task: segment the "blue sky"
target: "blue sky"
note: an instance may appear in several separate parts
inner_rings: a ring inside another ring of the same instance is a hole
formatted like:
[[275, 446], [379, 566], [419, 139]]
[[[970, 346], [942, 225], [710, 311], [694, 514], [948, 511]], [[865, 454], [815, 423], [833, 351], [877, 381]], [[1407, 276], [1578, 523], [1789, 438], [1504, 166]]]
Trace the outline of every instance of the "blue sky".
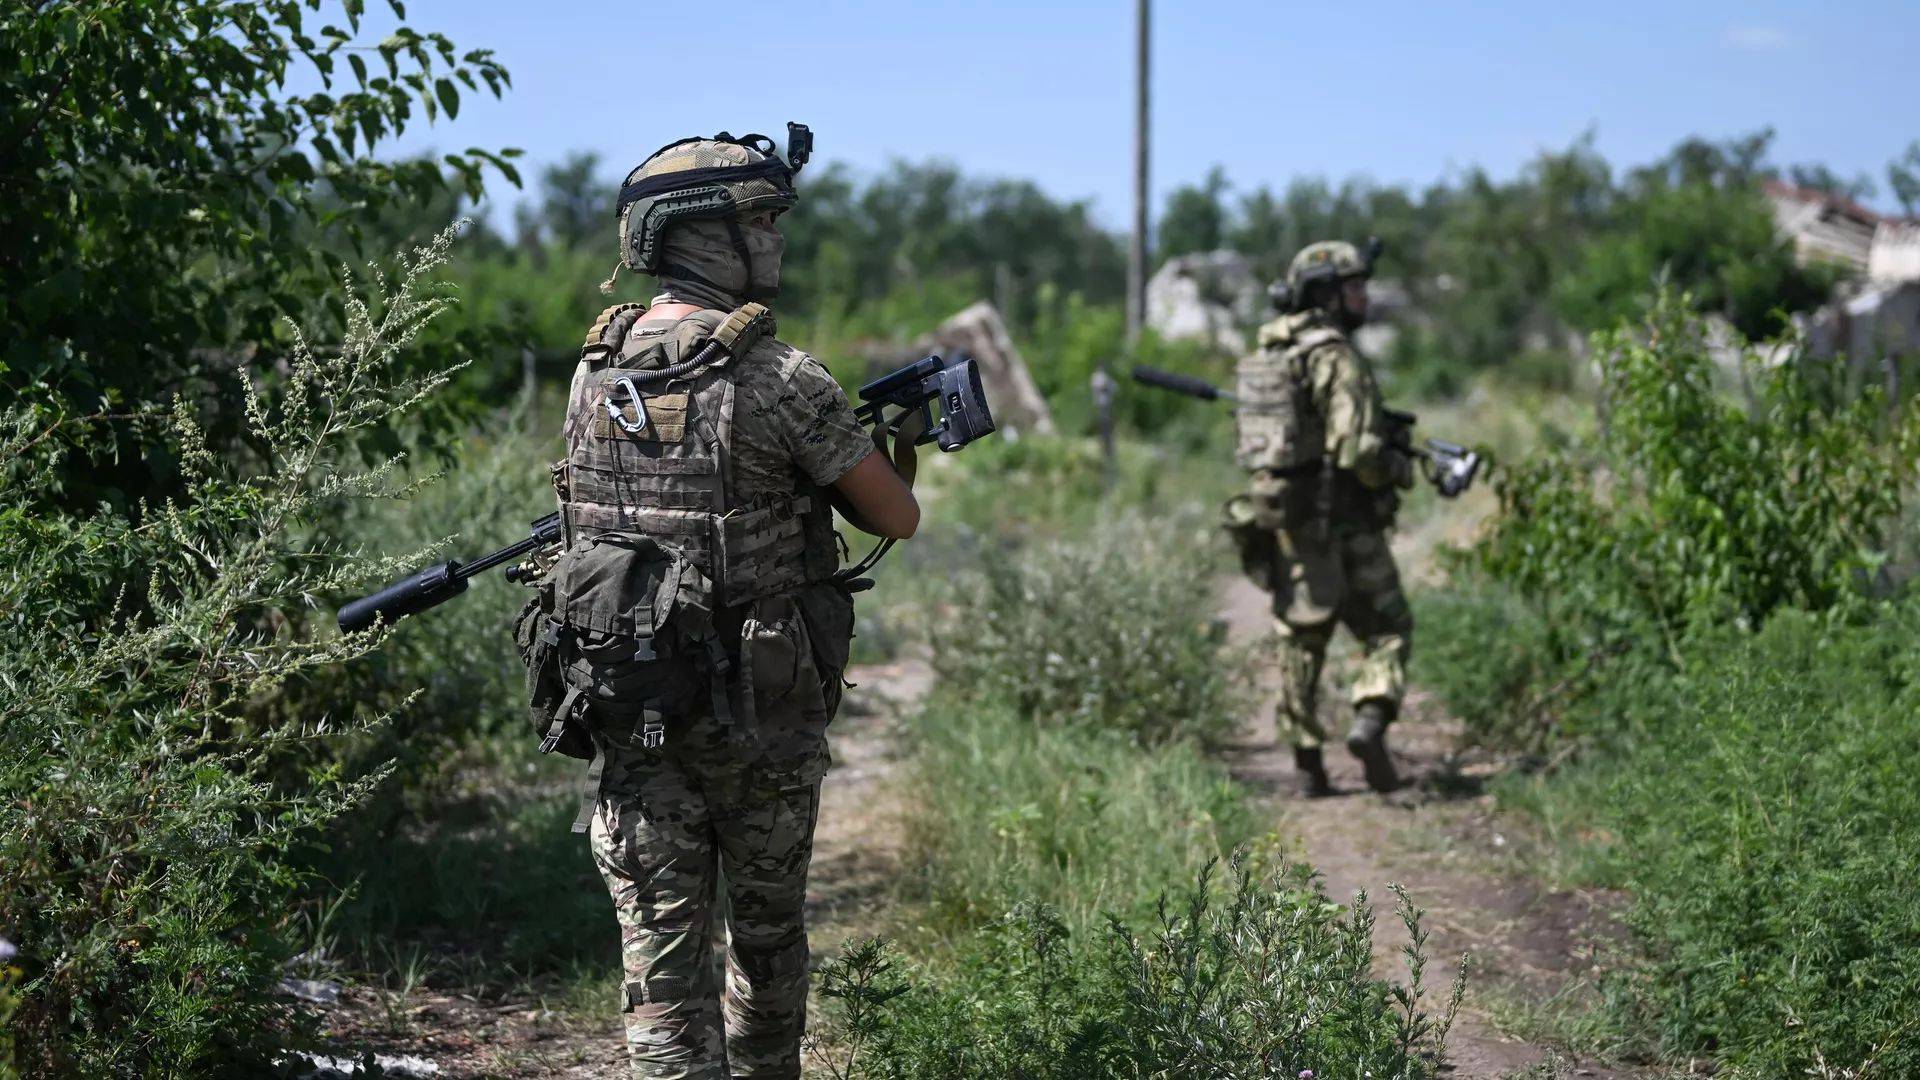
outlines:
[[[1602, 152], [1617, 164], [1647, 161], [1691, 133], [1723, 138], [1773, 125], [1776, 161], [1822, 161], [1845, 175], [1866, 171], [1884, 191], [1883, 165], [1920, 134], [1920, 3], [1868, 2], [1815, 4], [1615, 1], [1607, 4], [1417, 3], [1297, 4], [1193, 0], [1155, 5], [1153, 170], [1155, 197], [1222, 164], [1238, 190], [1312, 174], [1426, 184], [1477, 164], [1509, 176], [1541, 148], [1561, 147], [1592, 127]], [[408, 131], [400, 149], [521, 146], [535, 169], [576, 149], [599, 149], [610, 171], [624, 171], [666, 140], [716, 130], [782, 132], [788, 118], [813, 125], [819, 155], [869, 172], [894, 159], [948, 158], [977, 173], [1032, 178], [1056, 195], [1091, 198], [1101, 219], [1119, 226], [1130, 198], [1132, 0], [1027, 0], [670, 4], [577, 0], [410, 0], [411, 25], [446, 32], [463, 48], [494, 47], [516, 83], [502, 102], [469, 98], [456, 121]]]

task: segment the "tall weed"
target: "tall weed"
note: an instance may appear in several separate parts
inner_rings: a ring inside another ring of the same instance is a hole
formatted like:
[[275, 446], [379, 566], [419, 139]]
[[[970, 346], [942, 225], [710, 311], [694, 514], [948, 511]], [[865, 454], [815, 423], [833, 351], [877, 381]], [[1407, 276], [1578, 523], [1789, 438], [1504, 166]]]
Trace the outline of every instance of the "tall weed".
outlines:
[[1920, 791], [1909, 763], [1920, 749], [1914, 607], [1884, 598], [1898, 588], [1885, 569], [1916, 473], [1920, 412], [1850, 386], [1843, 367], [1778, 349], [1770, 366], [1749, 352], [1740, 370], [1743, 392], [1722, 384], [1703, 331], [1678, 297], [1661, 296], [1644, 325], [1599, 338], [1604, 411], [1598, 437], [1510, 471], [1500, 478], [1501, 515], [1456, 568], [1454, 596], [1427, 601], [1429, 650], [1419, 670], [1485, 743], [1537, 750], [1567, 735], [1584, 751], [1557, 773], [1507, 784], [1506, 802], [1528, 811], [1559, 850], [1541, 861], [1626, 890], [1634, 949], [1601, 995], [1623, 1042], [1643, 1041], [1674, 1057], [1706, 1056], [1744, 1075], [1912, 1075], [1919, 1071], [1920, 912], [1907, 885], [1920, 868], [1920, 839], [1909, 811]]
[[1240, 711], [1239, 672], [1213, 622], [1213, 529], [1196, 518], [1173, 514], [1158, 520], [1112, 515], [1086, 539], [1044, 541], [1015, 558], [989, 560], [957, 600], [965, 615], [965, 631], [934, 638], [934, 666], [945, 687], [971, 702], [1001, 704], [1036, 726], [1071, 725], [1124, 732], [1145, 745], [1184, 739], [1215, 740], [1232, 730]]
[[1240, 865], [1226, 888], [1216, 883], [1210, 863], [1185, 890], [1161, 893], [1153, 913], [1136, 922], [1114, 918], [1095, 934], [1077, 938], [1047, 905], [1022, 904], [987, 928], [955, 971], [946, 978], [912, 977], [879, 942], [856, 943], [822, 970], [821, 994], [837, 1008], [839, 1056], [827, 1060], [835, 1077], [957, 1078], [982, 1076], [1048, 1078], [1170, 1077], [1277, 1078], [1364, 1076], [1405, 1079], [1432, 1076], [1444, 1058], [1445, 1041], [1465, 986], [1464, 963], [1443, 1006], [1432, 1010], [1421, 985], [1427, 960], [1419, 913], [1402, 897], [1400, 912], [1411, 933], [1409, 982], [1385, 985], [1371, 976], [1373, 925], [1366, 903], [1347, 911], [1328, 899], [1304, 867], [1258, 872]]
[[175, 455], [189, 480], [188, 495], [130, 513], [62, 513], [49, 489], [53, 443], [26, 413], [8, 412], [0, 431], [0, 548], [10, 553], [0, 573], [0, 934], [18, 947], [19, 979], [6, 978], [14, 1068], [26, 1075], [202, 1075], [253, 1060], [286, 1010], [271, 994], [289, 943], [288, 913], [304, 879], [289, 853], [366, 795], [380, 775], [350, 776], [338, 767], [334, 747], [386, 721], [378, 712], [299, 716], [260, 707], [291, 684], [371, 650], [380, 634], [309, 636], [303, 629], [314, 601], [396, 574], [405, 560], [365, 560], [320, 535], [317, 525], [354, 500], [399, 495], [396, 458], [360, 467], [357, 446], [445, 382], [445, 371], [410, 377], [398, 366], [406, 346], [451, 300], [431, 284], [451, 245], [452, 229], [405, 260], [405, 276], [367, 305], [349, 291], [346, 338], [330, 352], [299, 338], [272, 393], [243, 385], [252, 462], [217, 460], [188, 405], [177, 403], [166, 436], [150, 452]]
[[1920, 801], [1920, 775], [1910, 766], [1920, 751], [1920, 610], [1909, 603], [1867, 626], [1837, 626], [1800, 613], [1780, 613], [1755, 636], [1728, 629], [1701, 632], [1684, 642], [1685, 666], [1667, 677], [1618, 683], [1596, 693], [1580, 708], [1605, 713], [1619, 732], [1611, 751], [1550, 782], [1527, 782], [1517, 800], [1576, 847], [1598, 848], [1584, 861], [1591, 874], [1634, 897], [1625, 917], [1642, 949], [1640, 959], [1612, 988], [1623, 1032], [1643, 1035], [1673, 1056], [1711, 1055], [1756, 1076], [1800, 1075], [1823, 1063], [1883, 1077], [1920, 1073], [1920, 1028], [1911, 1005], [1920, 998], [1920, 902], [1911, 889], [1920, 861], [1911, 807]]
[[1491, 578], [1614, 634], [1649, 625], [1670, 639], [1692, 618], [1729, 618], [1754, 627], [1774, 610], [1848, 611], [1866, 600], [1887, 552], [1886, 526], [1898, 517], [1920, 461], [1920, 411], [1893, 414], [1877, 390], [1842, 394], [1835, 367], [1791, 350], [1768, 359], [1750, 349], [1740, 361], [1750, 400], [1741, 401], [1723, 390], [1704, 329], [1677, 295], [1662, 295], [1644, 324], [1596, 337], [1603, 392], [1601, 433], [1594, 443], [1548, 454], [1513, 468], [1497, 480], [1502, 510], [1471, 557]]
[[988, 922], [1022, 901], [1041, 901], [1056, 909], [1077, 932], [1098, 925], [1103, 912], [1137, 909], [1165, 886], [1258, 835], [1258, 824], [1241, 794], [1221, 770], [1184, 741], [1145, 753], [1124, 731], [1042, 726], [1004, 706], [958, 702], [931, 707], [912, 721], [913, 754], [909, 786], [917, 800], [906, 822], [909, 897], [922, 901], [941, 925], [963, 928]]

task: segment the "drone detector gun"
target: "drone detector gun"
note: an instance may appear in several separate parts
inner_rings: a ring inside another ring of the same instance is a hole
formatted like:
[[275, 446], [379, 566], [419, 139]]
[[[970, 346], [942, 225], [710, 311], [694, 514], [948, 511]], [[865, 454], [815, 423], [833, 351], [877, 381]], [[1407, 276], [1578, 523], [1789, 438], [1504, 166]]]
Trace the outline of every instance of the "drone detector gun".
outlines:
[[[862, 386], [857, 393], [862, 403], [854, 412], [860, 423], [896, 427], [900, 416], [917, 409], [921, 415], [923, 430], [915, 440], [915, 446], [935, 441], [943, 452], [953, 452], [996, 430], [974, 359], [964, 355], [948, 363], [933, 354]], [[902, 410], [890, 423], [883, 414], [886, 405]]]
[[1455, 498], [1471, 487], [1483, 460], [1480, 454], [1465, 447], [1438, 439], [1429, 438], [1426, 442], [1427, 453], [1425, 457], [1430, 481], [1442, 497]]

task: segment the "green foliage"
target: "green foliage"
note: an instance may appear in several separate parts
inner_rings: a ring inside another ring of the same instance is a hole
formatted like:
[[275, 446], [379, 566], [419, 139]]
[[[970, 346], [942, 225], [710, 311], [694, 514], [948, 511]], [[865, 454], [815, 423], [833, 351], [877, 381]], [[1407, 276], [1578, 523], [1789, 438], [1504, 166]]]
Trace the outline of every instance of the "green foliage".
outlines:
[[1204, 741], [1223, 737], [1237, 721], [1235, 680], [1224, 660], [1223, 637], [1212, 626], [1211, 525], [1175, 518], [1128, 521], [1111, 517], [1090, 539], [1043, 543], [1020, 558], [989, 566], [958, 602], [967, 615], [968, 632], [936, 637], [934, 661], [940, 677], [974, 703], [1003, 705], [1038, 727], [1071, 725], [1123, 732], [1147, 745], [1191, 737]]
[[[0, 153], [7, 161], [4, 199], [0, 203], [0, 386], [43, 403], [50, 414], [117, 414], [163, 407], [176, 393], [206, 404], [199, 412], [217, 449], [244, 424], [235, 371], [268, 371], [294, 348], [281, 323], [338, 329], [343, 310], [325, 298], [333, 248], [354, 243], [373, 212], [456, 188], [476, 198], [488, 168], [516, 180], [507, 155], [478, 150], [392, 164], [372, 157], [375, 148], [416, 120], [456, 114], [462, 94], [482, 87], [500, 94], [508, 76], [486, 50], [460, 53], [449, 39], [403, 26], [371, 48], [357, 41], [365, 0], [244, 0], [80, 0], [7, 6], [0, 17], [8, 57], [0, 66]], [[145, 491], [178, 481], [169, 455], [143, 455], [129, 432], [115, 439], [118, 452], [66, 458], [59, 483], [86, 497]], [[293, 92], [310, 77], [320, 89]], [[325, 13], [340, 22], [313, 26]]]
[[1550, 782], [1531, 782], [1518, 795], [1546, 827], [1560, 831], [1597, 880], [1633, 897], [1625, 916], [1638, 944], [1638, 959], [1608, 987], [1616, 1039], [1643, 1039], [1674, 1058], [1708, 1055], [1751, 1077], [1812, 1074], [1818, 1065], [1874, 1076], [1905, 1076], [1920, 1068], [1920, 1031], [1910, 1007], [1920, 989], [1920, 907], [1909, 885], [1920, 865], [1909, 809], [1920, 796], [1920, 782], [1910, 764], [1920, 748], [1920, 656], [1914, 649], [1920, 612], [1907, 603], [1872, 625], [1839, 627], [1805, 614], [1783, 611], [1754, 636], [1729, 628], [1701, 631], [1684, 641], [1681, 668], [1607, 680], [1577, 704], [1617, 732], [1611, 751]]
[[1686, 289], [1695, 311], [1722, 313], [1740, 333], [1756, 339], [1780, 330], [1779, 313], [1812, 309], [1827, 298], [1838, 275], [1837, 269], [1801, 269], [1790, 241], [1776, 233], [1771, 210], [1756, 188], [1744, 186], [1729, 190], [1703, 183], [1671, 188], [1660, 183], [1626, 201], [1619, 211], [1624, 225], [1586, 246], [1578, 269], [1560, 279], [1556, 293], [1559, 308], [1574, 326], [1596, 330], [1640, 313], [1656, 284], [1671, 281]]
[[[406, 722], [339, 745], [341, 766], [350, 776], [383, 765], [395, 771], [397, 782], [352, 818], [353, 831], [386, 837], [457, 774], [463, 754], [497, 736], [525, 735], [523, 672], [512, 638], [512, 622], [528, 593], [492, 574], [477, 580], [458, 600], [401, 622], [382, 649], [358, 662], [319, 672], [255, 707], [257, 712], [293, 717], [396, 710], [407, 701]], [[376, 552], [438, 550], [457, 543], [456, 557], [470, 558], [525, 537], [531, 521], [551, 508], [553, 495], [548, 473], [538, 465], [555, 447], [528, 431], [525, 414], [535, 403], [526, 399], [490, 426], [442, 443], [456, 463], [444, 477], [425, 472], [404, 474], [415, 483], [406, 498], [359, 503], [326, 523], [313, 540]], [[558, 404], [547, 403], [548, 415], [557, 415]]]
[[1625, 891], [1633, 940], [1627, 963], [1600, 989], [1616, 1044], [1644, 1043], [1673, 1058], [1707, 1056], [1743, 1075], [1907, 1075], [1920, 1067], [1920, 1029], [1911, 1022], [1920, 911], [1903, 885], [1915, 872], [1909, 806], [1920, 791], [1907, 764], [1919, 744], [1913, 607], [1887, 603], [1886, 553], [1913, 483], [1920, 424], [1912, 410], [1848, 387], [1843, 369], [1802, 356], [1791, 344], [1742, 357], [1739, 392], [1723, 385], [1689, 301], [1669, 294], [1655, 298], [1645, 323], [1598, 338], [1604, 410], [1598, 437], [1538, 456], [1498, 477], [1501, 511], [1455, 570], [1456, 594], [1423, 602], [1428, 648], [1418, 675], [1462, 714], [1479, 742], [1538, 751], [1569, 735], [1587, 752], [1556, 774], [1508, 785], [1507, 804], [1528, 811], [1556, 851], [1543, 861]]
[[1901, 206], [1904, 213], [1910, 217], [1920, 214], [1920, 139], [1909, 144], [1904, 153], [1887, 166], [1887, 176], [1889, 189]]
[[309, 639], [295, 629], [311, 600], [393, 574], [401, 560], [363, 561], [315, 532], [350, 501], [399, 495], [393, 458], [355, 468], [351, 447], [357, 435], [388, 424], [446, 381], [446, 372], [399, 373], [401, 351], [449, 302], [426, 279], [445, 259], [452, 231], [408, 258], [405, 278], [368, 305], [348, 291], [345, 339], [324, 351], [296, 333], [282, 389], [269, 399], [244, 386], [248, 440], [259, 456], [244, 465], [218, 459], [189, 406], [175, 407], [168, 444], [189, 482], [187, 495], [145, 507], [137, 520], [108, 511], [66, 514], [48, 505], [60, 445], [27, 410], [8, 411], [0, 432], [0, 545], [11, 553], [0, 578], [0, 898], [24, 970], [10, 1006], [16, 1068], [28, 1075], [190, 1075], [252, 1059], [286, 1007], [269, 996], [289, 941], [285, 921], [304, 881], [288, 853], [369, 792], [379, 775], [351, 777], [329, 763], [334, 746], [385, 721], [381, 715], [336, 715], [320, 725], [258, 709], [289, 685], [371, 650], [379, 635]]
[[1262, 873], [1238, 864], [1230, 887], [1216, 886], [1210, 863], [1181, 894], [1164, 894], [1141, 930], [1115, 918], [1097, 935], [1081, 939], [1046, 905], [1021, 904], [977, 936], [971, 952], [947, 979], [917, 982], [900, 972], [881, 942], [857, 943], [822, 969], [821, 995], [839, 1006], [841, 1055], [826, 1062], [835, 1077], [1177, 1077], [1287, 1078], [1347, 1075], [1404, 1078], [1433, 1076], [1464, 986], [1464, 965], [1443, 1013], [1428, 1012], [1421, 984], [1426, 957], [1419, 915], [1402, 893], [1400, 912], [1411, 934], [1408, 984], [1385, 985], [1371, 978], [1372, 918], [1364, 901], [1344, 915], [1302, 867]]
[[1885, 552], [1884, 527], [1899, 514], [1920, 446], [1920, 422], [1910, 410], [1890, 421], [1887, 405], [1873, 390], [1846, 399], [1836, 392], [1831, 367], [1788, 349], [1769, 367], [1752, 351], [1741, 362], [1752, 400], [1734, 401], [1721, 391], [1703, 327], [1687, 314], [1685, 300], [1668, 294], [1656, 302], [1645, 325], [1597, 338], [1606, 412], [1596, 445], [1545, 454], [1510, 469], [1498, 481], [1501, 513], [1474, 555], [1479, 567], [1497, 581], [1603, 624], [1656, 626], [1671, 637], [1691, 618], [1733, 617], [1754, 626], [1779, 607], [1845, 612], [1864, 600]]
[[1336, 186], [1317, 178], [1296, 178], [1280, 193], [1261, 187], [1229, 206], [1226, 180], [1216, 172], [1203, 186], [1181, 188], [1171, 195], [1162, 228], [1163, 255], [1228, 244], [1249, 257], [1262, 277], [1277, 278], [1295, 251], [1316, 240], [1377, 235], [1387, 242], [1379, 274], [1404, 285], [1419, 316], [1401, 329], [1385, 372], [1416, 394], [1456, 394], [1472, 371], [1495, 368], [1543, 386], [1564, 387], [1573, 368], [1568, 332], [1600, 329], [1641, 311], [1641, 301], [1659, 280], [1691, 295], [1699, 310], [1721, 312], [1750, 337], [1775, 330], [1777, 313], [1809, 310], [1827, 298], [1836, 275], [1830, 269], [1801, 269], [1776, 234], [1757, 182], [1774, 171], [1765, 162], [1771, 131], [1723, 143], [1689, 138], [1663, 159], [1617, 178], [1587, 134], [1562, 151], [1544, 152], [1509, 181], [1476, 169], [1419, 193], [1350, 179]]
[[912, 790], [918, 803], [907, 819], [909, 894], [925, 902], [942, 926], [978, 926], [1024, 899], [1038, 899], [1060, 910], [1077, 931], [1097, 925], [1102, 911], [1136, 909], [1164, 886], [1255, 835], [1256, 825], [1236, 787], [1189, 743], [1181, 742], [1147, 752], [1121, 732], [1041, 727], [1005, 708], [979, 701], [932, 706], [913, 720]]
[[1164, 258], [1195, 252], [1207, 252], [1222, 247], [1225, 242], [1228, 216], [1222, 199], [1229, 186], [1224, 169], [1217, 165], [1210, 170], [1202, 185], [1177, 188], [1168, 196], [1166, 206], [1157, 224], [1158, 254]]
[[1109, 302], [1120, 297], [1125, 269], [1118, 240], [1095, 223], [1086, 201], [1057, 202], [1028, 180], [974, 180], [948, 162], [921, 164], [896, 163], [889, 173], [860, 186], [840, 167], [806, 173], [801, 182], [801, 208], [781, 220], [788, 241], [781, 307], [799, 316], [841, 315], [893, 292], [912, 291], [928, 280], [953, 279], [965, 284], [963, 303], [940, 313], [941, 317], [984, 295], [1000, 301], [1009, 319], [1022, 326], [1035, 315], [1035, 298], [1042, 284]]

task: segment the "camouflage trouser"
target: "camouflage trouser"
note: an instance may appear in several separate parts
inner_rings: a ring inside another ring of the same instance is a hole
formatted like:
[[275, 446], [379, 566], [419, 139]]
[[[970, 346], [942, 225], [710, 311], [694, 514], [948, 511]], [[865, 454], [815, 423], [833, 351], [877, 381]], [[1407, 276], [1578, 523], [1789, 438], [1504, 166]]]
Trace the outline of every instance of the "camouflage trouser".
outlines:
[[1316, 529], [1280, 532], [1274, 608], [1281, 691], [1275, 720], [1281, 736], [1301, 748], [1318, 747], [1328, 736], [1317, 715], [1318, 686], [1327, 648], [1336, 624], [1344, 624], [1361, 643], [1363, 653], [1350, 690], [1353, 704], [1380, 699], [1397, 706], [1403, 694], [1413, 621], [1384, 531], [1360, 531], [1324, 538]]
[[[817, 777], [796, 786], [769, 788], [739, 782], [739, 774], [703, 769], [649, 752], [615, 746], [609, 755], [591, 828], [594, 857], [613, 897], [622, 933], [628, 1037], [634, 1076], [643, 1080], [798, 1077], [807, 991], [808, 948], [803, 919], [805, 885], [819, 800]], [[727, 915], [724, 1006], [715, 973], [714, 940], [717, 902], [723, 889]]]

